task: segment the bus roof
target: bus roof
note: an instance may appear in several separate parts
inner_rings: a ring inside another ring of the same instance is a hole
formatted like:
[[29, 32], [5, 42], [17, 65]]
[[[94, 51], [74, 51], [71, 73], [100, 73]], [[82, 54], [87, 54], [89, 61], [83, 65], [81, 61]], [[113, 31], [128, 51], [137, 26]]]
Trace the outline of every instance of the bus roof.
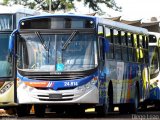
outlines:
[[24, 13], [34, 15], [39, 15], [43, 13], [43, 14], [46, 12], [41, 12], [27, 8], [24, 8], [24, 6], [18, 5], [8, 6], [0, 5], [0, 10], [1, 8], [0, 13], [1, 14], [9, 14], [20, 13]]
[[62, 14], [51, 14], [43, 15], [31, 16], [24, 18], [20, 19], [22, 20], [29, 19], [35, 19], [44, 18], [57, 16], [58, 18], [58, 16], [61, 17], [65, 16], [72, 17], [86, 18], [90, 18], [95, 19], [96, 17], [95, 16], [81, 15], [74, 14], [70, 13], [66, 13]]
[[94, 19], [92, 20], [96, 21], [96, 24], [105, 24], [105, 25], [110, 27], [112, 28], [116, 28], [122, 30], [131, 32], [135, 33], [144, 34], [148, 35], [148, 30], [144, 28], [133, 26], [118, 22], [107, 19], [101, 18], [96, 16], [80, 15], [74, 14], [70, 14], [66, 13], [68, 14], [56, 14], [42, 15], [34, 16], [23, 18], [19, 21], [26, 20], [35, 19], [44, 18], [58, 16], [62, 17], [65, 16], [72, 17], [87, 18]]
[[153, 35], [157, 37], [158, 38], [160, 38], [160, 33], [154, 32], [149, 32], [150, 35]]
[[135, 33], [144, 34], [148, 35], [148, 30], [144, 28], [140, 27], [138, 27], [134, 26], [119, 22], [113, 21], [108, 19], [98, 18], [98, 23], [100, 23], [104, 24], [109, 27], [114, 28], [120, 30], [118, 29], [131, 32]]

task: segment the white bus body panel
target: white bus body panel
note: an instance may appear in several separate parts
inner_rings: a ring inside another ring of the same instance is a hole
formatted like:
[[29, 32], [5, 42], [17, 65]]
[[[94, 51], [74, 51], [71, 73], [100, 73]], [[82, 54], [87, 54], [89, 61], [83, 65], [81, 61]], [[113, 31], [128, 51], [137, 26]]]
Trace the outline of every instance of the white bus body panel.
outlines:
[[[18, 88], [18, 102], [19, 104], [23, 104], [42, 103], [53, 104], [66, 103], [92, 103], [94, 104], [99, 103], [99, 92], [97, 87], [96, 86], [92, 86], [90, 89], [84, 90], [78, 90], [77, 88], [70, 90], [57, 90], [59, 91], [51, 90], [39, 90], [35, 88], [28, 86], [23, 83], [21, 83]], [[49, 99], [49, 94], [62, 94], [62, 98], [59, 100], [53, 100]], [[39, 99], [43, 99], [44, 100], [39, 100]], [[70, 100], [65, 100], [65, 99], [69, 99]], [[65, 96], [66, 94], [66, 98]], [[39, 97], [40, 96], [42, 97]]]

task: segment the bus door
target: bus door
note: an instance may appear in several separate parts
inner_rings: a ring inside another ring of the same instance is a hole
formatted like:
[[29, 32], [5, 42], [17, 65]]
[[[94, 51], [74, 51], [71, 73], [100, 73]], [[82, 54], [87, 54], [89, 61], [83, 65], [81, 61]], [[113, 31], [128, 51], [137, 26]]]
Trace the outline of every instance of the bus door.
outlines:
[[10, 38], [4, 39], [5, 38], [1, 33], [0, 38], [0, 107], [11, 105], [15, 105], [16, 101], [16, 56], [15, 58], [16, 49], [15, 49], [16, 47], [13, 41], [13, 38], [15, 37], [11, 36]]

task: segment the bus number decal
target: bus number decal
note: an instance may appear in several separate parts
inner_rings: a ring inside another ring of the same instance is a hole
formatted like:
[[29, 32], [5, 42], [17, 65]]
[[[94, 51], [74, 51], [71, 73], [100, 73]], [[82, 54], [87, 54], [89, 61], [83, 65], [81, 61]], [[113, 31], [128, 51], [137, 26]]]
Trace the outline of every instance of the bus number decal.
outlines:
[[64, 82], [64, 86], [78, 86], [78, 82]]

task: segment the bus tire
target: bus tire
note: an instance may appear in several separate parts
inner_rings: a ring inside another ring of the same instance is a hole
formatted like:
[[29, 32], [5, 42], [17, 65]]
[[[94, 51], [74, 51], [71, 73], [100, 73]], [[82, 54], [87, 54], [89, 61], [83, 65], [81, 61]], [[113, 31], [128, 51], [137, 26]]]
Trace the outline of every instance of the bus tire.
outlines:
[[106, 105], [102, 105], [104, 106], [96, 106], [95, 110], [97, 114], [98, 117], [104, 117], [107, 113], [108, 112], [106, 108]]
[[17, 110], [17, 115], [18, 117], [22, 117], [26, 116], [30, 114], [31, 106], [33, 105], [19, 105], [16, 110]]
[[146, 111], [147, 109], [147, 104], [143, 103], [141, 106], [141, 111]]
[[36, 117], [40, 117], [41, 118], [45, 116], [45, 110], [46, 106], [42, 104], [36, 104], [34, 105], [35, 115]]
[[160, 109], [160, 101], [159, 100], [155, 102], [155, 110], [159, 111]]
[[134, 114], [136, 114], [138, 112], [139, 102], [139, 96], [138, 87], [136, 87], [135, 92], [134, 98], [134, 102], [130, 104], [130, 108], [129, 113]]

